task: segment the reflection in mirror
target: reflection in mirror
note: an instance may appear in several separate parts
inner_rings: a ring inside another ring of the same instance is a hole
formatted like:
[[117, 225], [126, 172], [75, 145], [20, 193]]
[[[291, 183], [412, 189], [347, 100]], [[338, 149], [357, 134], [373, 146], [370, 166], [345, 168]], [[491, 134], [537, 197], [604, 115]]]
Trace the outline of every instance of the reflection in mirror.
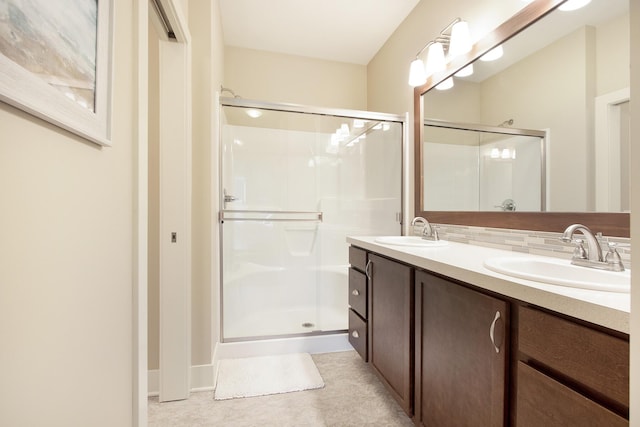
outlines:
[[[466, 77], [453, 77], [454, 85], [450, 90], [430, 90], [423, 95], [423, 118], [460, 123], [478, 123], [494, 127], [512, 118], [515, 127], [548, 131], [547, 175], [548, 189], [546, 210], [553, 212], [620, 212], [628, 209], [628, 157], [623, 154], [628, 148], [628, 125], [623, 125], [626, 98], [612, 96], [629, 88], [629, 54], [630, 50], [628, 0], [595, 0], [580, 10], [568, 12], [556, 10], [503, 44], [504, 55], [493, 62], [475, 61], [473, 75]], [[429, 170], [439, 163], [441, 168], [457, 168], [453, 157], [448, 164], [441, 161], [449, 156], [439, 152], [436, 159], [430, 158], [430, 149], [425, 145], [423, 153], [421, 192], [423, 210], [490, 211], [503, 200], [480, 202], [480, 197], [460, 208], [441, 205], [442, 183], [427, 179], [434, 176]], [[607, 112], [601, 120], [597, 118], [597, 100], [601, 97], [612, 99], [604, 108]], [[428, 144], [429, 132], [424, 128], [422, 142]], [[528, 210], [516, 200], [517, 211]], [[527, 167], [518, 159], [518, 169]], [[533, 162], [539, 162], [539, 157], [534, 157]], [[610, 114], [614, 108], [619, 114]], [[540, 180], [532, 179], [536, 186]]]
[[544, 148], [545, 132], [502, 127], [490, 127], [477, 125], [425, 120], [423, 145], [424, 175], [425, 201], [425, 209], [431, 211], [544, 211], [545, 205]]

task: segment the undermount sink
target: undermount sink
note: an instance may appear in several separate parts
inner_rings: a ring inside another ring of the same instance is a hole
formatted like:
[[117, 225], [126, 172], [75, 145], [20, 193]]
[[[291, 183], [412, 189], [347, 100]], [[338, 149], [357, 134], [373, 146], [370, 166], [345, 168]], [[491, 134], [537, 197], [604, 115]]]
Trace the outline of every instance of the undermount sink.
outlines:
[[404, 246], [417, 247], [437, 247], [444, 246], [448, 244], [448, 242], [443, 240], [425, 240], [420, 237], [416, 236], [382, 236], [375, 238], [374, 242], [378, 243], [390, 245]]
[[484, 262], [485, 267], [493, 271], [514, 277], [550, 284], [586, 289], [625, 293], [630, 292], [630, 271], [617, 272], [572, 265], [569, 260], [551, 258], [504, 257], [490, 258]]

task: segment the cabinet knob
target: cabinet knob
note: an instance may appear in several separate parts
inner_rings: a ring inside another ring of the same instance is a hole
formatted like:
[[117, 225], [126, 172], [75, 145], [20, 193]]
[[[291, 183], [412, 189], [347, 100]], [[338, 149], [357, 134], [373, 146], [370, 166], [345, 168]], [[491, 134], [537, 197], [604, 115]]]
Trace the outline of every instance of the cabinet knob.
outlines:
[[499, 311], [496, 311], [495, 317], [494, 318], [491, 324], [489, 333], [492, 344], [496, 352], [496, 353], [500, 353], [500, 347], [496, 345], [495, 338], [495, 327], [497, 322], [500, 318], [501, 316]]
[[357, 296], [361, 295], [360, 294], [360, 292], [356, 289], [355, 288], [352, 292], [352, 295]]
[[354, 330], [351, 334], [354, 338], [359, 338], [359, 334], [358, 331]]

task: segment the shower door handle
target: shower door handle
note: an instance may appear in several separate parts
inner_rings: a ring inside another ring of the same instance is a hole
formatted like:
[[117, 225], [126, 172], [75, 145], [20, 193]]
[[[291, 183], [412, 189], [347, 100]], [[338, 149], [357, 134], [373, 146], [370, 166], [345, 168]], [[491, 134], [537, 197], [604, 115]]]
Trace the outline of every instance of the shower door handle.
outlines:
[[232, 195], [228, 195], [227, 192], [226, 187], [223, 191], [224, 199], [224, 203], [225, 203], [236, 201], [240, 199]]

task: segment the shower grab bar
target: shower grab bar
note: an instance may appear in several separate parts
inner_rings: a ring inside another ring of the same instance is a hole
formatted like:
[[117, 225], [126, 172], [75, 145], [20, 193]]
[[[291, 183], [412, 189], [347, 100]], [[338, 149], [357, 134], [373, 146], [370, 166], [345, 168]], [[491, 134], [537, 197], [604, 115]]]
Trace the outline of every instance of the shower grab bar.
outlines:
[[[219, 212], [219, 220], [222, 222], [226, 220], [229, 221], [282, 221], [286, 222], [305, 221], [312, 221], [323, 222], [323, 212], [301, 211], [283, 211], [261, 210], [236, 210], [224, 211], [225, 210]], [[294, 215], [303, 216], [307, 215], [312, 217], [302, 218], [288, 218], [258, 217], [239, 217], [233, 216], [234, 214], [249, 215], [247, 214], [268, 215]]]

